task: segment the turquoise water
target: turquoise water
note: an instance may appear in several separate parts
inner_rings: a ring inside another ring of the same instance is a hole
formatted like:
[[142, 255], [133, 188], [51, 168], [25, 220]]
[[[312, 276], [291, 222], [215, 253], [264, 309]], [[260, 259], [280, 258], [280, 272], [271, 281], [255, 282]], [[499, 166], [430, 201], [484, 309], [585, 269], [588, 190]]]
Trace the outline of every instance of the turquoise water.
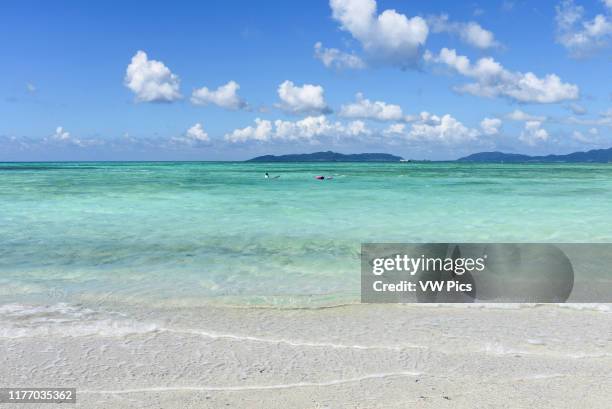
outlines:
[[[346, 301], [359, 298], [359, 250], [361, 242], [506, 242], [612, 242], [612, 165], [513, 165], [428, 163], [356, 164], [148, 163], [0, 163], [0, 301], [35, 299], [112, 299], [138, 303], [180, 302], [207, 302], [263, 304]], [[316, 181], [314, 175], [333, 175], [333, 180]], [[264, 179], [265, 170], [280, 179]]]

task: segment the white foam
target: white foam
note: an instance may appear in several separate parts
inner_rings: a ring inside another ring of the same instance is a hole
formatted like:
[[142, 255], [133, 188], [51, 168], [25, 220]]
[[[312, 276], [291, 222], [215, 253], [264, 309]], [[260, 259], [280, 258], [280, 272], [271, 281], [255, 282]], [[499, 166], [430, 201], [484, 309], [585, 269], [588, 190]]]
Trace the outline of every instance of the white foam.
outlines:
[[568, 376], [568, 375], [557, 373], [553, 373], [551, 374], [537, 374], [529, 375], [512, 379], [514, 381], [539, 380], [551, 379], [558, 378], [563, 378]]
[[216, 339], [230, 339], [240, 341], [245, 341], [275, 344], [284, 344], [299, 347], [316, 347], [340, 349], [375, 350], [381, 350], [400, 351], [404, 349], [428, 349], [428, 347], [414, 344], [405, 344], [394, 346], [374, 345], [345, 344], [329, 342], [320, 342], [297, 340], [292, 340], [281, 338], [268, 338], [222, 333], [218, 333], [199, 330], [187, 329], [180, 329], [160, 328], [160, 331], [185, 334], [191, 334]]
[[491, 309], [514, 310], [535, 308], [542, 307], [546, 307], [570, 309], [583, 311], [604, 312], [612, 312], [612, 304], [600, 303], [497, 303], [477, 302], [475, 303], [426, 303], [410, 304], [416, 307], [431, 308], [461, 308], [484, 309]]
[[593, 311], [598, 312], [602, 312], [607, 313], [612, 312], [612, 304], [594, 303], [566, 303], [562, 304], [554, 304], [560, 308], [565, 308], [567, 309]]
[[90, 309], [70, 305], [66, 303], [58, 303], [51, 305], [28, 305], [12, 303], [13, 304], [8, 304], [0, 305], [0, 318], [4, 316], [11, 317], [32, 317], [57, 314], [77, 318], [94, 313], [94, 311]]
[[85, 336], [118, 337], [133, 334], [152, 332], [159, 330], [155, 324], [140, 322], [128, 319], [117, 313], [100, 313], [87, 308], [61, 303], [50, 305], [38, 305], [6, 304], [0, 306], [0, 338], [49, 337], [80, 337]]
[[505, 355], [523, 355], [523, 354], [527, 355], [532, 354], [528, 351], [522, 350], [514, 348], [497, 343], [486, 343], [482, 351], [487, 354], [504, 356]]
[[331, 380], [319, 382], [302, 382], [283, 384], [259, 385], [229, 386], [179, 386], [139, 388], [115, 390], [79, 390], [79, 393], [98, 394], [124, 394], [135, 393], [158, 392], [195, 391], [238, 391], [261, 390], [269, 390], [286, 389], [308, 387], [325, 387], [358, 382], [366, 380], [391, 378], [392, 377], [404, 377], [408, 376], [412, 377], [421, 375], [421, 372], [403, 371], [398, 372], [378, 373], [349, 378]]
[[[612, 357], [612, 353], [602, 352], [596, 353], [574, 352], [569, 352], [553, 350], [530, 350], [520, 349], [498, 343], [486, 343], [481, 351], [486, 354], [503, 356], [510, 355], [522, 355], [548, 357], [552, 357], [568, 359], [584, 359], [607, 358]], [[527, 340], [527, 343], [532, 346], [542, 346], [546, 345], [542, 340]]]

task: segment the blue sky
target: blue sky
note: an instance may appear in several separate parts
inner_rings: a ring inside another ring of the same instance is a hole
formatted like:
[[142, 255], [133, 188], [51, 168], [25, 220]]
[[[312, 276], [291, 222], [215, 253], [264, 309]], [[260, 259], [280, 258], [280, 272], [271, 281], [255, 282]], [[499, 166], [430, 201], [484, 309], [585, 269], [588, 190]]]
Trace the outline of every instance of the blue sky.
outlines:
[[493, 150], [538, 154], [612, 147], [612, 0], [461, 2], [445, 1], [345, 0], [296, 2], [276, 1], [257, 2], [228, 0], [215, 2], [152, 2], [4, 1], [0, 7], [0, 160], [236, 160], [269, 153], [309, 152], [329, 149], [342, 152], [388, 152], [415, 159], [453, 159], [476, 151]]

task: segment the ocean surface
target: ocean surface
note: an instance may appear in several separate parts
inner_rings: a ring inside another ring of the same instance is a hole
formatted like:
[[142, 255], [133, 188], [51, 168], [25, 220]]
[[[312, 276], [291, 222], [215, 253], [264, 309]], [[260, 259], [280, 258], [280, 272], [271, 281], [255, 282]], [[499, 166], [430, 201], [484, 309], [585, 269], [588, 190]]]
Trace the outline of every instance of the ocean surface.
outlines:
[[[360, 277], [359, 251], [361, 242], [612, 242], [612, 165], [560, 164], [354, 163], [282, 164], [222, 163], [6, 163], [0, 164], [0, 303], [69, 303], [105, 300], [142, 305], [176, 305], [223, 304], [258, 306], [322, 305], [358, 301]], [[315, 180], [316, 175], [332, 176], [332, 180]], [[280, 178], [264, 179], [265, 171]]]

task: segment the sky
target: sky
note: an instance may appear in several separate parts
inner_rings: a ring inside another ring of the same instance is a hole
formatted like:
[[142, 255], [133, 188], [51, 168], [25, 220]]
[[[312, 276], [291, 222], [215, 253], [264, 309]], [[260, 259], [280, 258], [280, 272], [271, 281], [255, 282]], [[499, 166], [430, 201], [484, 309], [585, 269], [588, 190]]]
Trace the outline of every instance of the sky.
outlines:
[[0, 161], [107, 160], [241, 160], [264, 154], [302, 153], [330, 150], [346, 153], [388, 152], [410, 159], [452, 160], [481, 150], [536, 154], [560, 153], [612, 147], [612, 0], [472, 1], [347, 0], [162, 2], [158, 1], [6, 1], [0, 2]]

